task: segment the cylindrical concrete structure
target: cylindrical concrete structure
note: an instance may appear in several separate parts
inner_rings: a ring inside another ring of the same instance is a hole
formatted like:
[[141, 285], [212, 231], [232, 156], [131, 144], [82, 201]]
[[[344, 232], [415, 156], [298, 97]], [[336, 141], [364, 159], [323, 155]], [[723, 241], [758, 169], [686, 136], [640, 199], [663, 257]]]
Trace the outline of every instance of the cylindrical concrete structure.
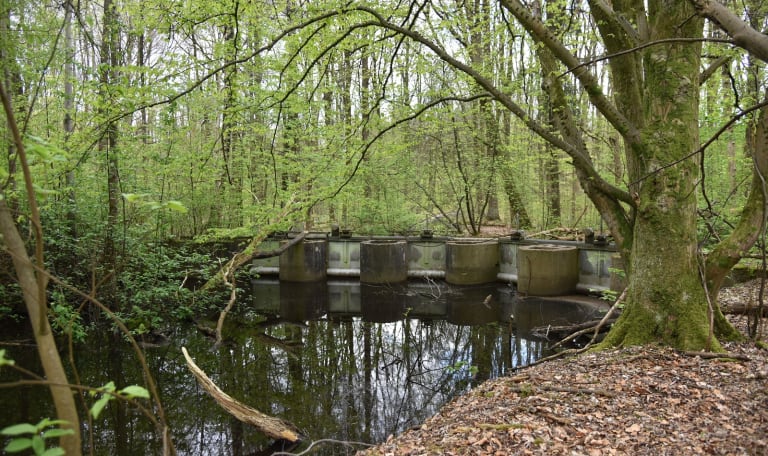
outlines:
[[468, 326], [479, 325], [500, 321], [500, 307], [497, 295], [495, 294], [495, 285], [453, 287], [452, 292], [446, 294], [447, 308], [446, 320], [451, 323], [457, 325], [466, 325]]
[[401, 320], [406, 317], [406, 288], [407, 284], [387, 285], [381, 285], [366, 283], [360, 283], [360, 298], [362, 319], [366, 322], [386, 323]]
[[280, 255], [279, 262], [279, 278], [282, 281], [307, 282], [326, 280], [327, 260], [327, 241], [323, 240], [309, 240], [305, 239], [287, 250]]
[[280, 317], [291, 322], [304, 322], [317, 319], [327, 313], [329, 296], [327, 282], [325, 281], [312, 281], [299, 284], [287, 282], [281, 282], [279, 287], [280, 299]]
[[384, 283], [397, 283], [406, 281], [408, 272], [407, 251], [407, 244], [405, 240], [368, 240], [360, 243], [360, 282], [365, 283], [381, 284]]
[[499, 247], [497, 241], [455, 240], [446, 241], [446, 264], [445, 281], [451, 284], [464, 285], [472, 285], [492, 282], [496, 280], [498, 271]]
[[579, 278], [579, 251], [577, 247], [551, 244], [532, 245], [520, 246], [517, 255], [517, 265], [518, 277], [517, 290], [525, 295], [546, 296], [566, 295], [575, 292]]

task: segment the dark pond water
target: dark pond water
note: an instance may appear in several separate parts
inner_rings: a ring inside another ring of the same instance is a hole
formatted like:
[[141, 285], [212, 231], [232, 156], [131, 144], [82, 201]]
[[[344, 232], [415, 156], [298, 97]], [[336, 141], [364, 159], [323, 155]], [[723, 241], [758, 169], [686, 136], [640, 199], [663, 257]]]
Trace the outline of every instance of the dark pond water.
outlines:
[[[545, 355], [546, 344], [528, 336], [534, 326], [582, 321], [596, 315], [595, 307], [571, 303], [515, 300], [513, 289], [503, 284], [461, 287], [430, 281], [415, 281], [403, 286], [360, 285], [357, 281], [335, 281], [306, 285], [262, 279], [254, 283], [251, 303], [239, 305], [227, 320], [225, 345], [213, 350], [213, 341], [192, 325], [173, 329], [168, 345], [145, 349], [150, 367], [158, 383], [179, 455], [269, 454], [271, 441], [227, 415], [200, 389], [184, 363], [180, 348], [185, 345], [196, 362], [225, 391], [243, 402], [294, 423], [312, 439], [328, 439], [377, 443], [433, 415], [442, 404], [486, 379], [504, 375]], [[134, 409], [111, 403], [99, 419], [85, 426], [87, 446], [97, 455], [132, 455], [159, 454], [160, 443], [151, 424]], [[136, 357], [120, 338], [101, 334], [74, 348], [79, 383], [98, 387], [112, 380], [119, 386], [144, 383]], [[0, 427], [19, 422], [35, 422], [52, 414], [46, 389], [32, 388], [0, 389]], [[1, 347], [20, 365], [37, 372], [35, 348], [23, 343], [29, 336], [25, 326], [4, 328]], [[353, 450], [337, 445], [325, 445], [316, 454], [353, 454]], [[19, 378], [15, 373], [1, 369], [1, 382]]]

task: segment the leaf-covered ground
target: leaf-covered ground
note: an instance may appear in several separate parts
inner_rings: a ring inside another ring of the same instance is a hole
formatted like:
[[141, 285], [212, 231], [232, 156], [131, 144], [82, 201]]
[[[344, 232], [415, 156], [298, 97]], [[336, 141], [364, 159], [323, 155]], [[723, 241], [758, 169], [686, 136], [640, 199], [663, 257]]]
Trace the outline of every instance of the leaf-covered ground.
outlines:
[[[396, 455], [687, 455], [705, 454], [726, 455], [768, 455], [768, 351], [750, 342], [726, 345], [725, 349], [735, 358], [708, 358], [657, 347], [638, 347], [587, 354], [547, 362], [523, 369], [511, 376], [489, 381], [450, 403], [423, 424], [362, 453], [369, 456]], [[725, 290], [722, 299], [748, 300], [754, 295], [756, 282]], [[746, 331], [746, 317], [731, 316], [734, 325]]]

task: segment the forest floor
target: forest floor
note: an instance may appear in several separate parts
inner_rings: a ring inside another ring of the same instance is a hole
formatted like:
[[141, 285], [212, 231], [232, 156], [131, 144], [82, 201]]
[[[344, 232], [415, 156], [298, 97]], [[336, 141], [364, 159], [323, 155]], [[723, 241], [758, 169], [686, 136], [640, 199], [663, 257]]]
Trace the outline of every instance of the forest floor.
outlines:
[[[706, 357], [659, 347], [632, 347], [557, 359], [521, 369], [509, 376], [488, 381], [448, 404], [424, 423], [359, 454], [368, 456], [449, 455], [768, 455], [768, 350], [753, 342], [723, 344], [731, 357]], [[759, 280], [722, 290], [721, 301], [754, 302]], [[729, 319], [744, 333], [747, 329], [747, 317], [730, 315]], [[768, 329], [768, 319], [762, 319], [763, 347]]]

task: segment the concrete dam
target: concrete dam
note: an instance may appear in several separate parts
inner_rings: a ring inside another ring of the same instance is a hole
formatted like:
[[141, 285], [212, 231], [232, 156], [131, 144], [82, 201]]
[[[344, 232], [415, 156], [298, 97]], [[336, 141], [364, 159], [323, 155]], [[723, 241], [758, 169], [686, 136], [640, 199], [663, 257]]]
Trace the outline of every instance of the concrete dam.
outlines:
[[[529, 240], [514, 236], [503, 238], [464, 238], [421, 236], [354, 236], [347, 234], [317, 232], [306, 234], [303, 240], [290, 247], [279, 256], [254, 260], [251, 269], [252, 274], [264, 277], [277, 276], [281, 282], [313, 282], [335, 277], [358, 278], [361, 283], [377, 284], [400, 283], [416, 278], [442, 280], [453, 285], [474, 285], [496, 282], [516, 284], [518, 293], [534, 296], [559, 296], [577, 293], [595, 293], [620, 289], [621, 277], [615, 273], [622, 265], [613, 245], [602, 243], [567, 241]], [[275, 250], [299, 234], [286, 233], [267, 238], [259, 247], [260, 252]]]

